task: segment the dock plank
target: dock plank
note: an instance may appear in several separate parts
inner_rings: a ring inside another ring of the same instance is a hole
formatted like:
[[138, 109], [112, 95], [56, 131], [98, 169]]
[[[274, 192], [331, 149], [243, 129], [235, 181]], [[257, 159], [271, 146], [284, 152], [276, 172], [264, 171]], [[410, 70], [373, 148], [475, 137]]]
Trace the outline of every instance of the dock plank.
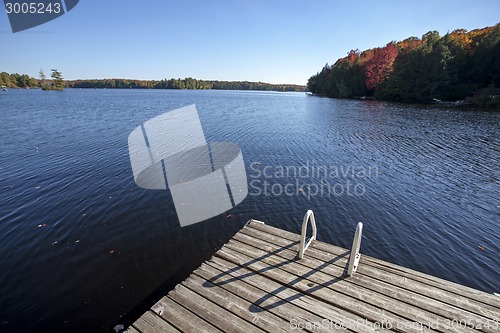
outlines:
[[[263, 311], [275, 311], [278, 309], [282, 310], [282, 306], [294, 305], [301, 308], [300, 317], [298, 311], [296, 310], [284, 318], [289, 327], [291, 319], [301, 322], [321, 322], [326, 319], [328, 322], [342, 324], [347, 328], [349, 324], [356, 323], [364, 323], [361, 325], [357, 325], [349, 331], [362, 332], [374, 332], [373, 326], [374, 322], [353, 314], [331, 305], [309, 295], [298, 293], [294, 290], [272, 280], [260, 275], [256, 275], [250, 270], [238, 266], [221, 258], [214, 258], [209, 263], [214, 267], [218, 267], [221, 271], [228, 272], [231, 277], [243, 280], [252, 285], [265, 291], [262, 298], [253, 299], [254, 304], [260, 306]], [[311, 316], [308, 312], [314, 313], [315, 317]]]
[[140, 332], [150, 332], [154, 333], [171, 332], [180, 332], [167, 322], [152, 312], [148, 311], [143, 314], [133, 325]]
[[[368, 266], [359, 269], [358, 273], [351, 277], [347, 281], [357, 285], [363, 286], [413, 305], [428, 309], [451, 320], [456, 319], [485, 325], [489, 320], [500, 321], [500, 311], [489, 305], [472, 300], [460, 298], [450, 294], [441, 289], [436, 288], [431, 291], [419, 282], [399, 277], [392, 273]], [[233, 239], [268, 252], [275, 251], [288, 245], [287, 241], [256, 230], [248, 229], [237, 234]], [[299, 262], [304, 265], [313, 268], [332, 260], [332, 255], [310, 248], [308, 255]], [[348, 263], [348, 257], [340, 257], [334, 262], [321, 270], [335, 277], [342, 277]], [[293, 248], [280, 250], [277, 255], [286, 259], [290, 260], [296, 257], [297, 249]]]
[[[429, 284], [426, 284], [411, 278], [395, 274], [377, 266], [373, 266], [369, 264], [360, 266], [357, 273], [361, 275], [367, 275], [382, 281], [391, 282], [391, 284], [405, 288], [442, 301], [443, 297], [447, 297], [446, 301], [455, 306], [463, 307], [468, 310], [482, 315], [485, 309], [491, 313], [498, 313], [499, 308], [486, 303], [470, 299], [462, 295], [456, 295], [440, 288], [429, 288]], [[255, 240], [263, 240], [274, 245], [284, 247], [288, 245], [290, 240], [286, 238], [282, 238], [259, 230], [254, 228], [246, 228], [241, 230], [235, 237], [247, 234]], [[317, 249], [318, 246], [315, 241], [308, 250], [308, 257], [312, 257], [324, 261], [330, 260], [332, 256], [338, 256], [339, 260], [333, 263], [341, 267], [346, 267], [348, 262], [348, 256], [341, 257], [341, 254], [346, 254], [349, 252], [344, 250], [340, 252], [330, 252]], [[296, 245], [290, 249], [296, 252], [298, 251], [298, 240]], [[367, 260], [364, 254], [361, 258], [362, 263]], [[483, 293], [487, 296], [490, 294]]]
[[251, 324], [237, 316], [231, 316], [227, 310], [208, 299], [205, 298], [199, 295], [182, 284], [176, 287], [173, 292], [169, 293], [169, 296], [176, 301], [186, 307], [194, 313], [202, 315], [204, 319], [217, 328], [224, 332], [264, 332], [259, 328]]
[[357, 273], [349, 278], [346, 274], [350, 251], [333, 245], [317, 241], [313, 242], [302, 259], [297, 258], [299, 235], [252, 220], [208, 260], [140, 317], [125, 331], [130, 333], [167, 332], [290, 332], [298, 331], [317, 332], [339, 331], [364, 333], [389, 332], [500, 333], [500, 297], [367, 256], [362, 255]]
[[[241, 268], [218, 258], [213, 258], [201, 269], [206, 270], [211, 274], [214, 274], [210, 280], [225, 288], [241, 295], [253, 304], [248, 310], [252, 312], [260, 312], [265, 311], [270, 312], [282, 318], [283, 322], [283, 327], [285, 331], [293, 320], [300, 322], [320, 322], [323, 318], [308, 310], [314, 310], [314, 308], [305, 309], [297, 305], [296, 302], [285, 302], [278, 296], [273, 287], [273, 282], [259, 276], [253, 276], [252, 272], [246, 269]], [[320, 328], [314, 331], [306, 330], [312, 332], [316, 331], [323, 332], [329, 332], [325, 329]], [[238, 283], [231, 283], [234, 281], [241, 281]], [[281, 286], [277, 283], [274, 287]]]
[[[408, 308], [418, 312], [427, 313], [432, 319], [428, 320], [432, 322], [444, 322], [447, 320], [456, 320], [476, 324], [476, 326], [481, 326], [481, 330], [485, 332], [496, 332], [493, 328], [488, 326], [489, 319], [450, 305], [383, 282], [368, 277], [364, 277], [360, 275], [355, 275], [351, 277], [346, 277], [344, 273], [345, 269], [331, 265], [322, 268], [324, 262], [306, 257], [299, 261], [295, 260], [295, 262], [305, 266], [305, 273], [311, 268], [315, 270], [321, 266], [321, 274], [325, 273], [330, 276], [330, 279], [343, 279], [334, 285], [338, 287], [346, 286], [345, 290], [353, 290], [357, 288], [366, 289], [382, 294], [378, 298], [376, 294], [372, 294], [371, 298], [380, 300], [382, 298], [389, 302], [399, 304], [398, 308], [401, 308], [401, 302], [408, 304]], [[255, 246], [261, 248], [254, 238], [248, 245], [237, 244], [231, 249], [241, 252], [248, 248], [245, 246]], [[294, 260], [296, 253], [290, 250], [283, 250], [278, 253], [285, 260]], [[453, 330], [459, 332], [471, 332], [472, 330], [465, 327], [454, 327]], [[233, 241], [248, 241], [248, 238], [241, 235], [233, 237]], [[292, 268], [291, 272], [298, 272], [297, 268]], [[274, 248], [265, 246], [270, 251]], [[328, 277], [324, 277], [324, 281], [328, 281]], [[230, 241], [228, 245], [228, 247], [232, 246]], [[490, 314], [495, 317], [495, 312]]]
[[287, 332], [282, 327], [284, 326], [284, 322], [269, 312], [264, 311], [260, 312], [251, 312], [247, 310], [252, 306], [252, 303], [226, 290], [219, 286], [208, 281], [212, 277], [203, 274], [200, 270], [196, 270], [196, 274], [192, 274], [188, 280], [184, 283], [187, 287], [218, 304], [219, 306], [223, 307], [237, 316], [257, 326], [263, 330], [271, 333], [274, 332]]
[[[289, 287], [306, 294], [314, 295], [324, 302], [350, 310], [358, 315], [369, 319], [375, 322], [379, 320], [394, 323], [400, 326], [405, 326], [409, 322], [420, 322], [425, 323], [434, 322], [436, 318], [423, 311], [416, 313], [399, 301], [389, 301], [381, 295], [377, 295], [370, 291], [359, 288], [350, 288], [343, 283], [342, 279], [333, 279], [324, 273], [310, 269], [294, 262], [288, 262], [282, 266], [273, 256], [249, 264], [250, 257], [232, 248], [229, 242], [216, 254], [223, 258], [236, 264], [250, 269], [270, 279], [281, 281]], [[241, 251], [245, 250], [242, 245], [238, 243]], [[408, 329], [412, 332], [417, 332], [420, 330]], [[452, 329], [444, 332], [453, 333]]]
[[184, 308], [182, 305], [175, 302], [167, 296], [165, 296], [150, 309], [179, 330], [185, 332], [192, 332], [201, 331], [213, 333], [222, 332], [210, 324], [206, 321], [200, 318], [195, 314]]
[[128, 327], [127, 330], [123, 331], [123, 333], [142, 333], [133, 326], [132, 325]]
[[[377, 267], [411, 279], [415, 279], [436, 288], [443, 289], [453, 293], [457, 295], [474, 299], [482, 303], [488, 304], [500, 309], [500, 298], [490, 294], [465, 286], [420, 272], [401, 266], [380, 260], [369, 256], [363, 255], [361, 260], [363, 261], [360, 266], [367, 265]], [[281, 229], [260, 223], [253, 222], [247, 225], [253, 228], [297, 242], [300, 240], [300, 235], [295, 234]], [[338, 255], [344, 254], [350, 251], [328, 243], [320, 242], [313, 242], [310, 248], [315, 248]]]

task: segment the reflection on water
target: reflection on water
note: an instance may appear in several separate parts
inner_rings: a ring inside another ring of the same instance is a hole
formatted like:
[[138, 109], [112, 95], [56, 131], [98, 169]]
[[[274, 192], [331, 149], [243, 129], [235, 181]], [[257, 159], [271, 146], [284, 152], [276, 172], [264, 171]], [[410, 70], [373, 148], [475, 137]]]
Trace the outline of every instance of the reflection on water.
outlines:
[[[296, 93], [279, 93], [200, 91], [68, 90], [61, 93], [35, 90], [10, 90], [0, 96], [0, 137], [2, 144], [0, 152], [0, 282], [0, 330], [41, 331], [105, 331], [149, 295], [158, 290], [164, 291], [183, 278], [224, 243], [252, 217], [298, 234], [303, 215], [307, 209], [315, 210], [319, 240], [350, 248], [356, 222], [364, 222], [363, 253], [489, 292], [500, 292], [498, 258], [500, 201], [499, 177], [500, 143], [499, 133], [500, 114], [488, 111], [315, 98]], [[180, 228], [170, 191], [143, 190], [135, 185], [128, 155], [127, 139], [130, 132], [145, 121], [168, 111], [193, 103], [197, 105], [206, 140], [234, 142], [241, 146], [250, 189], [247, 198], [230, 212], [191, 226]]]

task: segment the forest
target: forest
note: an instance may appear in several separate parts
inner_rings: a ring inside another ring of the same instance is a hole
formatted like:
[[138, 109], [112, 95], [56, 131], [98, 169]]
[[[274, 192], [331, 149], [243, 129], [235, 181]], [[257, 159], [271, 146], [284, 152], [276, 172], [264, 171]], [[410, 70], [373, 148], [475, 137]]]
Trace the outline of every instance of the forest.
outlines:
[[260, 82], [234, 81], [200, 80], [189, 77], [182, 79], [178, 79], [148, 80], [105, 79], [67, 81], [68, 87], [77, 88], [125, 88], [148, 89], [177, 89], [200, 90], [255, 90], [278, 91], [305, 91], [305, 86], [286, 84], [272, 84]]
[[4, 72], [0, 72], [0, 87], [15, 88], [36, 88], [41, 87], [41, 80], [31, 77], [25, 74], [21, 74], [15, 73], [11, 74]]
[[[190, 77], [182, 79], [145, 80], [127, 79], [101, 79], [79, 80], [64, 80], [64, 86], [70, 88], [104, 88], [111, 89], [115, 88], [152, 89], [177, 89], [204, 90], [208, 89], [221, 90], [250, 90], [273, 91], [305, 91], [306, 87], [301, 85], [281, 84], [272, 84], [260, 82], [236, 81], [199, 80]], [[47, 80], [44, 78], [36, 79], [25, 74], [21, 75], [16, 73], [12, 74], [0, 72], [0, 87], [15, 88], [34, 88], [41, 87], [44, 83], [51, 85], [53, 80]]]
[[458, 29], [441, 37], [437, 31], [430, 31], [420, 38], [410, 37], [402, 41], [393, 41], [384, 46], [363, 51], [351, 50], [346, 57], [339, 59], [331, 66], [326, 64], [321, 71], [309, 78], [307, 88], [312, 94], [336, 98], [363, 98], [393, 101], [422, 103], [436, 101], [450, 101], [463, 102], [484, 106], [500, 107], [500, 23], [495, 26], [469, 31]]

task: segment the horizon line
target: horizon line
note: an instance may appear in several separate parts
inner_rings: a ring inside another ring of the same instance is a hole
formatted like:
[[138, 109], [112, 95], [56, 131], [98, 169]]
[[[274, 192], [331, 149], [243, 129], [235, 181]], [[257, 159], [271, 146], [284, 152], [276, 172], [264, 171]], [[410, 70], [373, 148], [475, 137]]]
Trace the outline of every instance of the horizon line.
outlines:
[[99, 78], [87, 78], [81, 79], [83, 78], [73, 79], [63, 79], [66, 81], [75, 81], [82, 80], [80, 81], [89, 80], [126, 80], [149, 81], [158, 81], [167, 80], [167, 81], [172, 79], [177, 80], [182, 80], [190, 78], [195, 80], [202, 81], [225, 82], [238, 82], [259, 83], [273, 85], [289, 85], [302, 86], [306, 86], [306, 84], [288, 83], [273, 83], [262, 81], [238, 80], [231, 80], [209, 79], [198, 79], [190, 76], [182, 78], [179, 77], [175, 78], [175, 77], [159, 79], [148, 79], [126, 78], [115, 77]]

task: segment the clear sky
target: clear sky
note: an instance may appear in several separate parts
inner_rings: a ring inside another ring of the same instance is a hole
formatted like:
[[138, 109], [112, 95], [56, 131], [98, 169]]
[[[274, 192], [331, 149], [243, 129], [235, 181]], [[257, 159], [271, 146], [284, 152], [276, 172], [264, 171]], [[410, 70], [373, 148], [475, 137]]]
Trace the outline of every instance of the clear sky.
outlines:
[[326, 62], [333, 63], [352, 49], [365, 49], [384, 45], [393, 40], [401, 40], [411, 36], [421, 36], [432, 29], [444, 34], [458, 28], [473, 29], [494, 25], [500, 22], [500, 0], [455, 0], [329, 1], [261, 0], [251, 1], [229, 0], [196, 1], [184, 0], [80, 0], [79, 4], [65, 15], [38, 27], [12, 34], [5, 9], [0, 10], [0, 71], [16, 72], [37, 77], [40, 69], [50, 72], [51, 67], [59, 69], [66, 79], [89, 78], [119, 78], [152, 79], [193, 77], [199, 79], [260, 81], [274, 83], [288, 83], [305, 84], [308, 78], [322, 68]]

